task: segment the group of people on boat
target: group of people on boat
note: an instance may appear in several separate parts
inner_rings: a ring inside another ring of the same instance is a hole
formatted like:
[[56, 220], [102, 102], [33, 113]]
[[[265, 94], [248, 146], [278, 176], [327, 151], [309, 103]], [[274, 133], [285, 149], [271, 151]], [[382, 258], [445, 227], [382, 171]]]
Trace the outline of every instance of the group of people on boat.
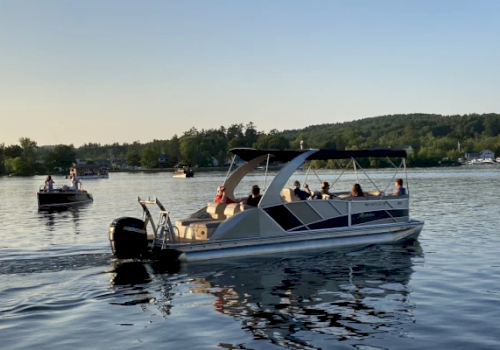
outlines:
[[[61, 190], [65, 191], [66, 190], [77, 190], [79, 186], [79, 183], [81, 187], [81, 182], [76, 175], [70, 175], [70, 179], [71, 185], [69, 186], [66, 185], [62, 186]], [[55, 180], [54, 182], [52, 178], [49, 174], [46, 179], [44, 186], [44, 190], [47, 192], [52, 192], [54, 188], [53, 185], [54, 187]]]
[[[294, 181], [294, 195], [301, 200], [320, 199], [330, 199], [337, 196], [336, 194], [329, 192], [330, 186], [329, 182], [322, 182], [321, 190], [316, 196], [315, 192], [311, 191], [308, 184], [304, 184], [304, 190], [300, 189], [300, 181]], [[239, 203], [241, 204], [245, 204], [256, 207], [260, 201], [261, 197], [259, 185], [254, 185], [251, 190], [251, 194]], [[237, 202], [226, 195], [226, 188], [223, 186], [219, 186], [213, 202], [232, 204]], [[399, 178], [395, 182], [395, 190], [392, 194], [392, 196], [400, 196], [406, 194], [406, 190], [403, 186], [403, 179]], [[349, 194], [352, 197], [364, 197], [366, 196], [359, 183], [355, 183]]]
[[[246, 198], [241, 201], [240, 200], [240, 204], [245, 204], [257, 207], [258, 203], [259, 203], [262, 196], [260, 193], [260, 189], [258, 185], [253, 185], [251, 190], [251, 194]], [[214, 202], [221, 203], [226, 203], [228, 204], [235, 203], [237, 202], [226, 195], [226, 188], [223, 186], [218, 186], [217, 193], [214, 199]]]

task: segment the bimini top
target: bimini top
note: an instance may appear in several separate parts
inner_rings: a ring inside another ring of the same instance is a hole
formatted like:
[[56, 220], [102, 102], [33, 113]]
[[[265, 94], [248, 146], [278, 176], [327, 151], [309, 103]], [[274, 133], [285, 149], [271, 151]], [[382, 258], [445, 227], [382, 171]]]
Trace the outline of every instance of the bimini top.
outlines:
[[[402, 157], [406, 158], [407, 155], [405, 150], [386, 149], [368, 150], [353, 150], [345, 151], [326, 149], [318, 149], [315, 153], [311, 154], [306, 160], [317, 160], [340, 159], [374, 157], [395, 157], [399, 158]], [[310, 152], [312, 149], [306, 150], [259, 150], [251, 148], [234, 148], [229, 151], [238, 156], [243, 160], [247, 162], [260, 156], [269, 154], [273, 156], [272, 161], [282, 161], [287, 162], [306, 152]]]

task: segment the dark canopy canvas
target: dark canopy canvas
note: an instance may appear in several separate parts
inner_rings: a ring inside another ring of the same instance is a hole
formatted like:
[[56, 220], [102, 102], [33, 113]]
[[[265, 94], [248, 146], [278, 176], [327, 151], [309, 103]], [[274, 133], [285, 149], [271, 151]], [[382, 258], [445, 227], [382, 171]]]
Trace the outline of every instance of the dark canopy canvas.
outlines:
[[[373, 150], [356, 150], [344, 151], [325, 149], [319, 149], [317, 152], [309, 156], [306, 160], [317, 160], [340, 159], [354, 158], [377, 157], [407, 157], [406, 151], [402, 150], [381, 149]], [[309, 151], [310, 150], [258, 150], [251, 148], [232, 148], [230, 151], [245, 161], [248, 161], [262, 155], [272, 154], [272, 161], [289, 161], [296, 157], [302, 153]]]

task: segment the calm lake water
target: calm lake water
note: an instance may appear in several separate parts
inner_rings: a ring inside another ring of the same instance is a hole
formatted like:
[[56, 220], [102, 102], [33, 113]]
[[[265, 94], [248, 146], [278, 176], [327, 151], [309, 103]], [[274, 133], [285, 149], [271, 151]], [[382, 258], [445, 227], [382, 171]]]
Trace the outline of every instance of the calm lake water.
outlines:
[[[376, 246], [349, 252], [310, 252], [286, 256], [266, 256], [173, 266], [166, 266], [151, 262], [115, 262], [110, 253], [107, 229], [114, 217], [142, 215], [136, 196], [157, 196], [176, 219], [186, 216], [212, 199], [225, 173], [197, 173], [193, 179], [173, 179], [169, 173], [147, 174], [112, 173], [107, 180], [87, 180], [83, 186], [95, 196], [92, 204], [64, 211], [49, 213], [38, 212], [35, 192], [44, 181], [44, 177], [0, 178], [0, 336], [2, 349], [390, 349], [500, 349], [500, 195], [500, 168], [414, 169], [410, 171], [411, 216], [426, 221], [418, 243], [411, 246]], [[265, 186], [264, 174], [255, 172], [239, 187], [238, 195], [244, 196], [254, 183]], [[377, 185], [392, 190], [392, 171], [372, 172]], [[349, 174], [334, 189], [350, 189], [356, 176]], [[319, 172], [321, 180], [334, 181], [340, 172]], [[311, 173], [308, 180], [311, 187], [318, 188], [318, 179]], [[370, 189], [370, 182], [360, 176], [364, 190]], [[56, 186], [68, 182], [62, 177], [55, 177]], [[290, 180], [304, 180], [305, 171]]]

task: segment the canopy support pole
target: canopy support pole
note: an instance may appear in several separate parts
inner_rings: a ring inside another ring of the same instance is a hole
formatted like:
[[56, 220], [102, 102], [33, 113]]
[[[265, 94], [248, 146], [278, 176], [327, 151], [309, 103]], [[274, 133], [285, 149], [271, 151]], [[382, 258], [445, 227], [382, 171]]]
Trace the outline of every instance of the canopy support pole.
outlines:
[[406, 165], [406, 159], [404, 158], [402, 158], [406, 180], [407, 194], [409, 195], [410, 193], [409, 188], [408, 173]]
[[380, 193], [380, 189], [378, 187], [372, 180], [364, 170], [355, 159], [355, 163], [357, 164], [359, 168], [365, 175], [375, 187]]
[[352, 158], [344, 169], [339, 162], [338, 164], [341, 166], [341, 169], [343, 169], [342, 173], [341, 173], [333, 183], [331, 186], [332, 189], [336, 183], [342, 176], [349, 167], [351, 162], [352, 162]]
[[268, 168], [270, 156], [270, 153], [269, 155], [268, 153], [267, 158], [265, 173], [265, 178], [264, 191], [266, 190], [267, 186], [267, 178]]
[[236, 157], [236, 155], [233, 155], [233, 157], [229, 168], [224, 181], [223, 186], [224, 186], [229, 176]]
[[[391, 180], [391, 182], [394, 182], [394, 180], [397, 174], [398, 174], [401, 167], [402, 164], [403, 166], [403, 163], [402, 162], [398, 168], [387, 156], [387, 160], [388, 160], [390, 164], [392, 164], [395, 169], [396, 167], [396, 172], [393, 176]], [[384, 196], [385, 194], [385, 193], [389, 187], [391, 183], [389, 183], [385, 189], [384, 192]]]
[[351, 159], [353, 162], [354, 171], [356, 176], [357, 182], [358, 185], [359, 183], [359, 179], [356, 165], [357, 163], [356, 161], [352, 156]]
[[322, 183], [322, 181], [319, 176], [316, 172], [315, 169], [312, 169], [314, 173], [318, 179], [320, 183], [321, 185]]
[[311, 169], [311, 165], [309, 165], [308, 170], [307, 170], [305, 178], [303, 184], [304, 186], [307, 182], [307, 180], [309, 172]]

